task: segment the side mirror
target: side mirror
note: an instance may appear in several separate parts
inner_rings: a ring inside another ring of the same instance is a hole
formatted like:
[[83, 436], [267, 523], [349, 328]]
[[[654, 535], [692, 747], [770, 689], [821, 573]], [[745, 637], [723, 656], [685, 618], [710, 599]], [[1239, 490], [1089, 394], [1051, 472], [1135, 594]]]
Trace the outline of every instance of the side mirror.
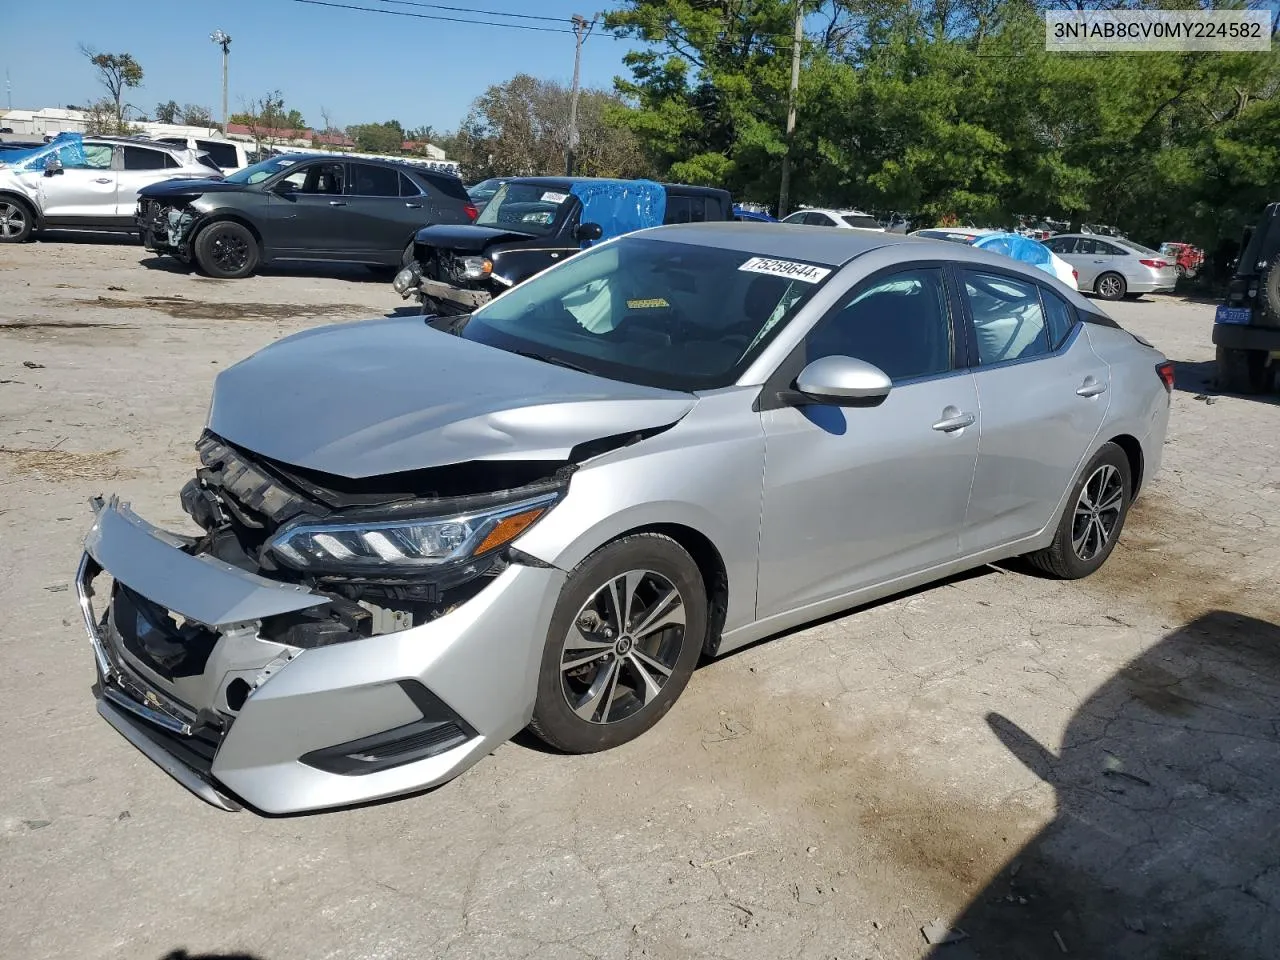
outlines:
[[581, 223], [575, 228], [574, 233], [575, 239], [584, 242], [590, 242], [598, 240], [602, 237], [603, 232], [601, 226], [595, 223]]
[[47, 160], [44, 169], [44, 176], [51, 177], [58, 174], [62, 174], [64, 170], [63, 164], [55, 154]]
[[829, 356], [810, 362], [796, 378], [794, 389], [787, 398], [794, 405], [812, 403], [842, 406], [875, 406], [881, 403], [891, 391], [892, 381], [886, 373], [871, 363], [845, 356]]

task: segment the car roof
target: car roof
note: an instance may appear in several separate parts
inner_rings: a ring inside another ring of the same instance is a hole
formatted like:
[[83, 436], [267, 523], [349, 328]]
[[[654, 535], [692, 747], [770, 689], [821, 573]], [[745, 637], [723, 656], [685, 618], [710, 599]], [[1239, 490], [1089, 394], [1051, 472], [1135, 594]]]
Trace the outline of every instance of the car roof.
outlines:
[[[530, 177], [489, 178], [511, 183], [526, 184], [566, 190], [579, 183], [627, 181], [636, 178], [569, 177]], [[729, 192], [721, 188], [671, 183], [663, 182], [662, 186], [669, 191], [674, 190], [696, 195], [711, 196], [727, 196]]]
[[646, 229], [633, 235], [652, 239], [712, 247], [721, 247], [749, 254], [780, 259], [809, 261], [831, 265], [841, 265], [866, 252], [887, 245], [908, 242], [906, 235], [852, 230], [833, 230], [829, 227], [787, 224], [779, 222], [748, 223], [735, 221], [713, 222], [668, 225]]

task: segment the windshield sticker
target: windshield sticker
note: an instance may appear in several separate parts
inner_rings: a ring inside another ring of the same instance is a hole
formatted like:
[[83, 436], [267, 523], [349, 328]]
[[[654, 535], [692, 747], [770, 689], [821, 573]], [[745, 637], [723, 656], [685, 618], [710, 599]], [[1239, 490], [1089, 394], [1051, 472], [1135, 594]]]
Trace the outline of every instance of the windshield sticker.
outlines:
[[808, 283], [818, 283], [831, 273], [831, 269], [793, 261], [760, 257], [754, 257], [739, 266], [738, 270], [784, 277]]
[[541, 202], [549, 202], [558, 204], [563, 202], [568, 199], [568, 194], [549, 191], [543, 193], [541, 197]]
[[628, 309], [644, 309], [667, 308], [671, 305], [664, 299], [660, 298], [652, 298], [648, 299], [643, 299], [627, 300], [626, 305]]

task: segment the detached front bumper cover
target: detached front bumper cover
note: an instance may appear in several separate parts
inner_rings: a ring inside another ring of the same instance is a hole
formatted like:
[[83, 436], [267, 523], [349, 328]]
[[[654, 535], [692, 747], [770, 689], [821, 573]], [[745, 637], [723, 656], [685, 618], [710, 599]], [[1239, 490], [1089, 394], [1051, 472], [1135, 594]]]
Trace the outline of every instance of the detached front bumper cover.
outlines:
[[[301, 586], [268, 580], [193, 551], [194, 542], [151, 526], [114, 499], [99, 502], [75, 583], [98, 675], [98, 711], [117, 731], [193, 793], [225, 811], [245, 805], [270, 813], [291, 813], [350, 805], [427, 788], [450, 780], [525, 726], [531, 715], [541, 648], [565, 573], [556, 569], [512, 564], [481, 591], [445, 615], [408, 629], [301, 650], [262, 637], [262, 620], [330, 603], [329, 598]], [[115, 582], [105, 616], [94, 609], [94, 580], [105, 571]], [[198, 636], [198, 656], [184, 657], [183, 642]], [[153, 649], [171, 654], [152, 658]]]

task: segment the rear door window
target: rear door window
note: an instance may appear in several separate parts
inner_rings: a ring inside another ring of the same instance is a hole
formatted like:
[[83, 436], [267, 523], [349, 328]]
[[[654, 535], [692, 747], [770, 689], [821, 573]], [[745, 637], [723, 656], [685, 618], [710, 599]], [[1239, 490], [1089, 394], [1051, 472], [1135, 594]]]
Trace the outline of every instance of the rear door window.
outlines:
[[349, 192], [354, 196], [367, 197], [396, 197], [400, 195], [399, 172], [392, 168], [355, 162], [352, 166], [352, 173]]
[[1064, 344], [1075, 324], [1075, 314], [1071, 307], [1061, 298], [1046, 289], [1041, 288], [1040, 293], [1048, 325], [1049, 344], [1051, 350], [1056, 350]]
[[976, 334], [980, 365], [984, 366], [1042, 355], [1050, 352], [1048, 328], [1037, 285], [1002, 275], [964, 271], [964, 286]]
[[[171, 155], [166, 151], [155, 150], [134, 146], [123, 146], [123, 166], [125, 170], [150, 170], [163, 169], [167, 166], [166, 159], [171, 159]], [[175, 161], [172, 166], [179, 166]]]
[[424, 191], [409, 177], [402, 172], [398, 174], [399, 180], [399, 196], [405, 198], [421, 196]]
[[664, 221], [669, 224], [688, 223], [692, 221], [692, 211], [689, 196], [674, 196], [668, 193]]

